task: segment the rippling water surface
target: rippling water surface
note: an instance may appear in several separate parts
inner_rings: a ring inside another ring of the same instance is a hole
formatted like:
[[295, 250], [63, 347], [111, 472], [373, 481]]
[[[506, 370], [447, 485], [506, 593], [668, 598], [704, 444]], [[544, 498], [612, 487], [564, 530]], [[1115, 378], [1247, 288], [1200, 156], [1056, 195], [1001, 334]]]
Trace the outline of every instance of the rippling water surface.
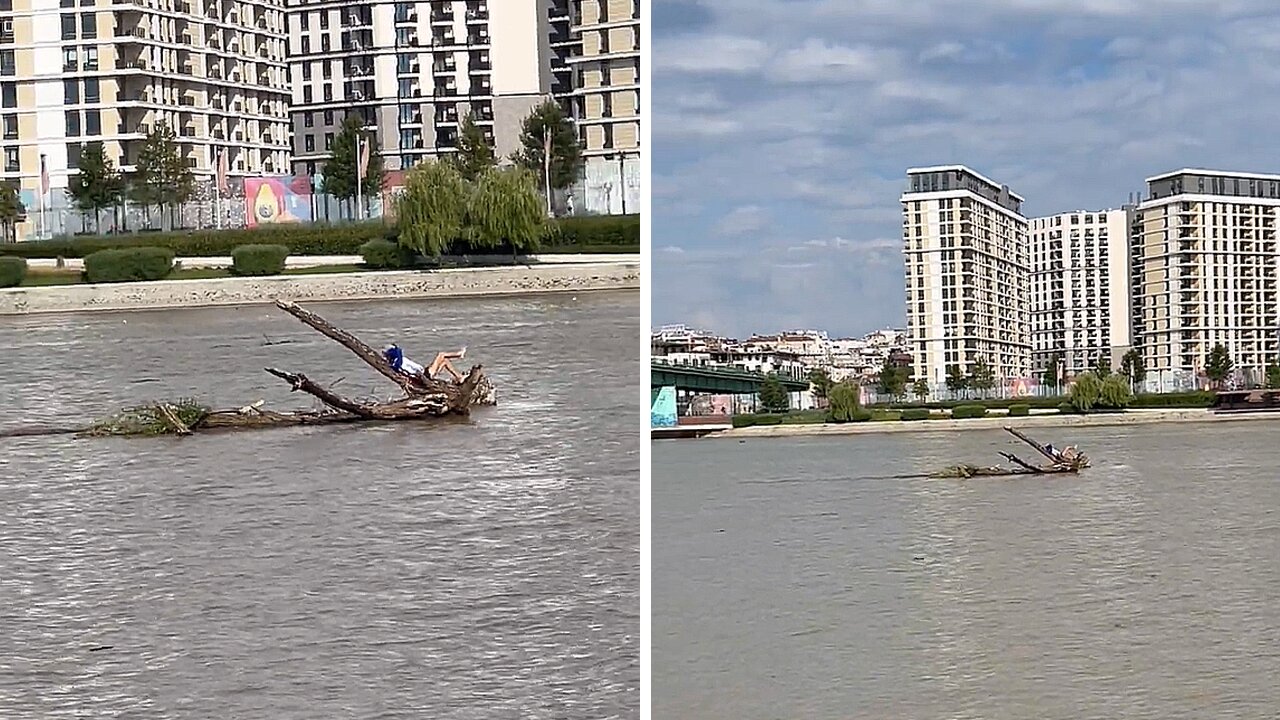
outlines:
[[1275, 718], [1280, 705], [1280, 426], [1270, 422], [1035, 431], [1046, 440], [1080, 443], [1097, 466], [1078, 477], [1038, 479], [929, 480], [888, 478], [962, 462], [991, 463], [1015, 441], [998, 431], [829, 438], [669, 441], [653, 445], [654, 717], [738, 720], [885, 718]]
[[[416, 359], [463, 343], [495, 380], [501, 402], [460, 423], [278, 430], [151, 440], [0, 439], [0, 718], [121, 717], [152, 718], [638, 718], [638, 296], [632, 292], [548, 298], [316, 305], [315, 310], [373, 343], [398, 342]], [[298, 370], [359, 396], [396, 390], [343, 349], [271, 307], [0, 320], [0, 428], [31, 418], [55, 423], [96, 417], [136, 401], [192, 395], [232, 408], [264, 397], [270, 404], [311, 405], [261, 369], [269, 365]]]

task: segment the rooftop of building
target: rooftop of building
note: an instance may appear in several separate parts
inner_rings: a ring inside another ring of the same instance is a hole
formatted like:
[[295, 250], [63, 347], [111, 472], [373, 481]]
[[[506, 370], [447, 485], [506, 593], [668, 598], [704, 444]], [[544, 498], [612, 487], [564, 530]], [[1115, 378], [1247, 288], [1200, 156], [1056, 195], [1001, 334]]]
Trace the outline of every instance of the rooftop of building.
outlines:
[[[963, 164], [952, 164], [910, 168], [906, 169], [908, 176], [941, 172], [959, 172], [967, 174], [989, 185], [994, 189], [999, 190], [1007, 186], [992, 179]], [[1020, 202], [1024, 202], [1025, 198], [1010, 190], [1008, 195]]]
[[1184, 168], [1146, 178], [1146, 182], [1150, 183], [1183, 175], [1229, 177], [1233, 178], [1271, 180], [1280, 181], [1280, 174], [1257, 173], [1238, 171], [1217, 170], [1198, 168]]

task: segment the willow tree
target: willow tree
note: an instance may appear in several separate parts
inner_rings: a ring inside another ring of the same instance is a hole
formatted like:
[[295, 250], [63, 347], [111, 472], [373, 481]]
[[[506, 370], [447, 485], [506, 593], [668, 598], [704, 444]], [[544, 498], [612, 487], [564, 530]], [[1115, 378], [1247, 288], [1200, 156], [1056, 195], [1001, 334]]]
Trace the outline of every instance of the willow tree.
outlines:
[[549, 229], [536, 181], [530, 172], [522, 167], [514, 166], [500, 169], [491, 169], [481, 174], [472, 193], [468, 215], [470, 239], [476, 247], [493, 249], [508, 245], [514, 253], [535, 250]]
[[462, 235], [466, 220], [470, 191], [455, 165], [446, 161], [431, 160], [413, 167], [407, 174], [404, 190], [396, 202], [396, 210], [400, 244], [421, 254], [437, 257]]

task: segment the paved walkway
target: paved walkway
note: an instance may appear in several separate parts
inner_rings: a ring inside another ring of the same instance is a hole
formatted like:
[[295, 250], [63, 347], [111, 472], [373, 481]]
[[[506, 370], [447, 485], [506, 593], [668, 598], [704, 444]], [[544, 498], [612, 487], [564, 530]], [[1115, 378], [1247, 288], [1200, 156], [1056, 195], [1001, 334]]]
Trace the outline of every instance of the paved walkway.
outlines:
[[[541, 254], [521, 257], [524, 262], [546, 264], [567, 264], [639, 262], [640, 254]], [[363, 262], [362, 257], [357, 255], [335, 255], [331, 256], [291, 256], [286, 259], [286, 268], [308, 268], [338, 265], [355, 265]], [[232, 266], [232, 258], [228, 256], [214, 257], [177, 257], [184, 268], [224, 268]], [[28, 259], [28, 268], [53, 270], [57, 267], [57, 259]], [[466, 256], [473, 262], [509, 263], [511, 258], [506, 255], [482, 256]], [[65, 270], [83, 270], [82, 258], [69, 258], [64, 261]]]

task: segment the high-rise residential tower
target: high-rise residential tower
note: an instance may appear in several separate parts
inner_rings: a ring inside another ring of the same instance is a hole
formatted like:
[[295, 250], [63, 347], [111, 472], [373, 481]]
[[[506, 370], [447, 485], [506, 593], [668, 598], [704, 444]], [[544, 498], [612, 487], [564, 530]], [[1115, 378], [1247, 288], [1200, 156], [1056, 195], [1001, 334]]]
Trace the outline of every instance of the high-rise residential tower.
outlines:
[[1130, 347], [1130, 320], [1128, 253], [1128, 239], [1132, 213], [1131, 209], [1083, 210], [1030, 219], [1032, 370], [1040, 378], [1055, 356], [1061, 359], [1059, 370], [1065, 377], [1095, 369], [1102, 358], [1113, 368], [1118, 368], [1122, 356]]
[[517, 150], [521, 123], [535, 105], [550, 97], [555, 89], [566, 92], [564, 71], [554, 72], [551, 48], [555, 18], [561, 19], [559, 40], [568, 41], [565, 19], [553, 13], [553, 0], [289, 0], [290, 61], [293, 80], [294, 173], [313, 175], [321, 170], [346, 114], [357, 113], [367, 129], [377, 129], [377, 144], [389, 170], [408, 168], [425, 158], [455, 152], [460, 124], [470, 111], [501, 158]]
[[581, 52], [570, 61], [577, 66], [575, 116], [583, 144], [585, 157], [585, 202], [590, 211], [613, 214], [638, 212], [640, 195], [640, 19], [639, 0], [574, 0], [577, 10], [573, 31], [581, 42]]
[[145, 135], [162, 120], [176, 132], [179, 153], [205, 189], [214, 175], [219, 153], [226, 150], [228, 175], [286, 172], [289, 151], [284, 9], [282, 0], [9, 0], [0, 0], [0, 178], [18, 181], [32, 221], [43, 235], [78, 229], [64, 227], [68, 177], [75, 173], [84, 143], [101, 141], [108, 156], [123, 170], [132, 170]]
[[1141, 350], [1149, 374], [1164, 371], [1203, 372], [1214, 345], [1223, 344], [1246, 379], [1262, 380], [1266, 365], [1280, 359], [1280, 284], [1280, 244], [1276, 243], [1277, 217], [1280, 212], [1280, 175], [1191, 169], [1183, 169], [1148, 178], [1148, 197], [1138, 206], [1131, 236], [1134, 342]]
[[1020, 209], [1024, 199], [1002, 185], [964, 166], [952, 165], [908, 169], [908, 188], [902, 197], [909, 350], [916, 378], [923, 378], [935, 388], [945, 387], [948, 368], [953, 366], [968, 374], [979, 359], [993, 370], [996, 380], [1026, 378], [1030, 370], [1030, 249], [1027, 220]]

